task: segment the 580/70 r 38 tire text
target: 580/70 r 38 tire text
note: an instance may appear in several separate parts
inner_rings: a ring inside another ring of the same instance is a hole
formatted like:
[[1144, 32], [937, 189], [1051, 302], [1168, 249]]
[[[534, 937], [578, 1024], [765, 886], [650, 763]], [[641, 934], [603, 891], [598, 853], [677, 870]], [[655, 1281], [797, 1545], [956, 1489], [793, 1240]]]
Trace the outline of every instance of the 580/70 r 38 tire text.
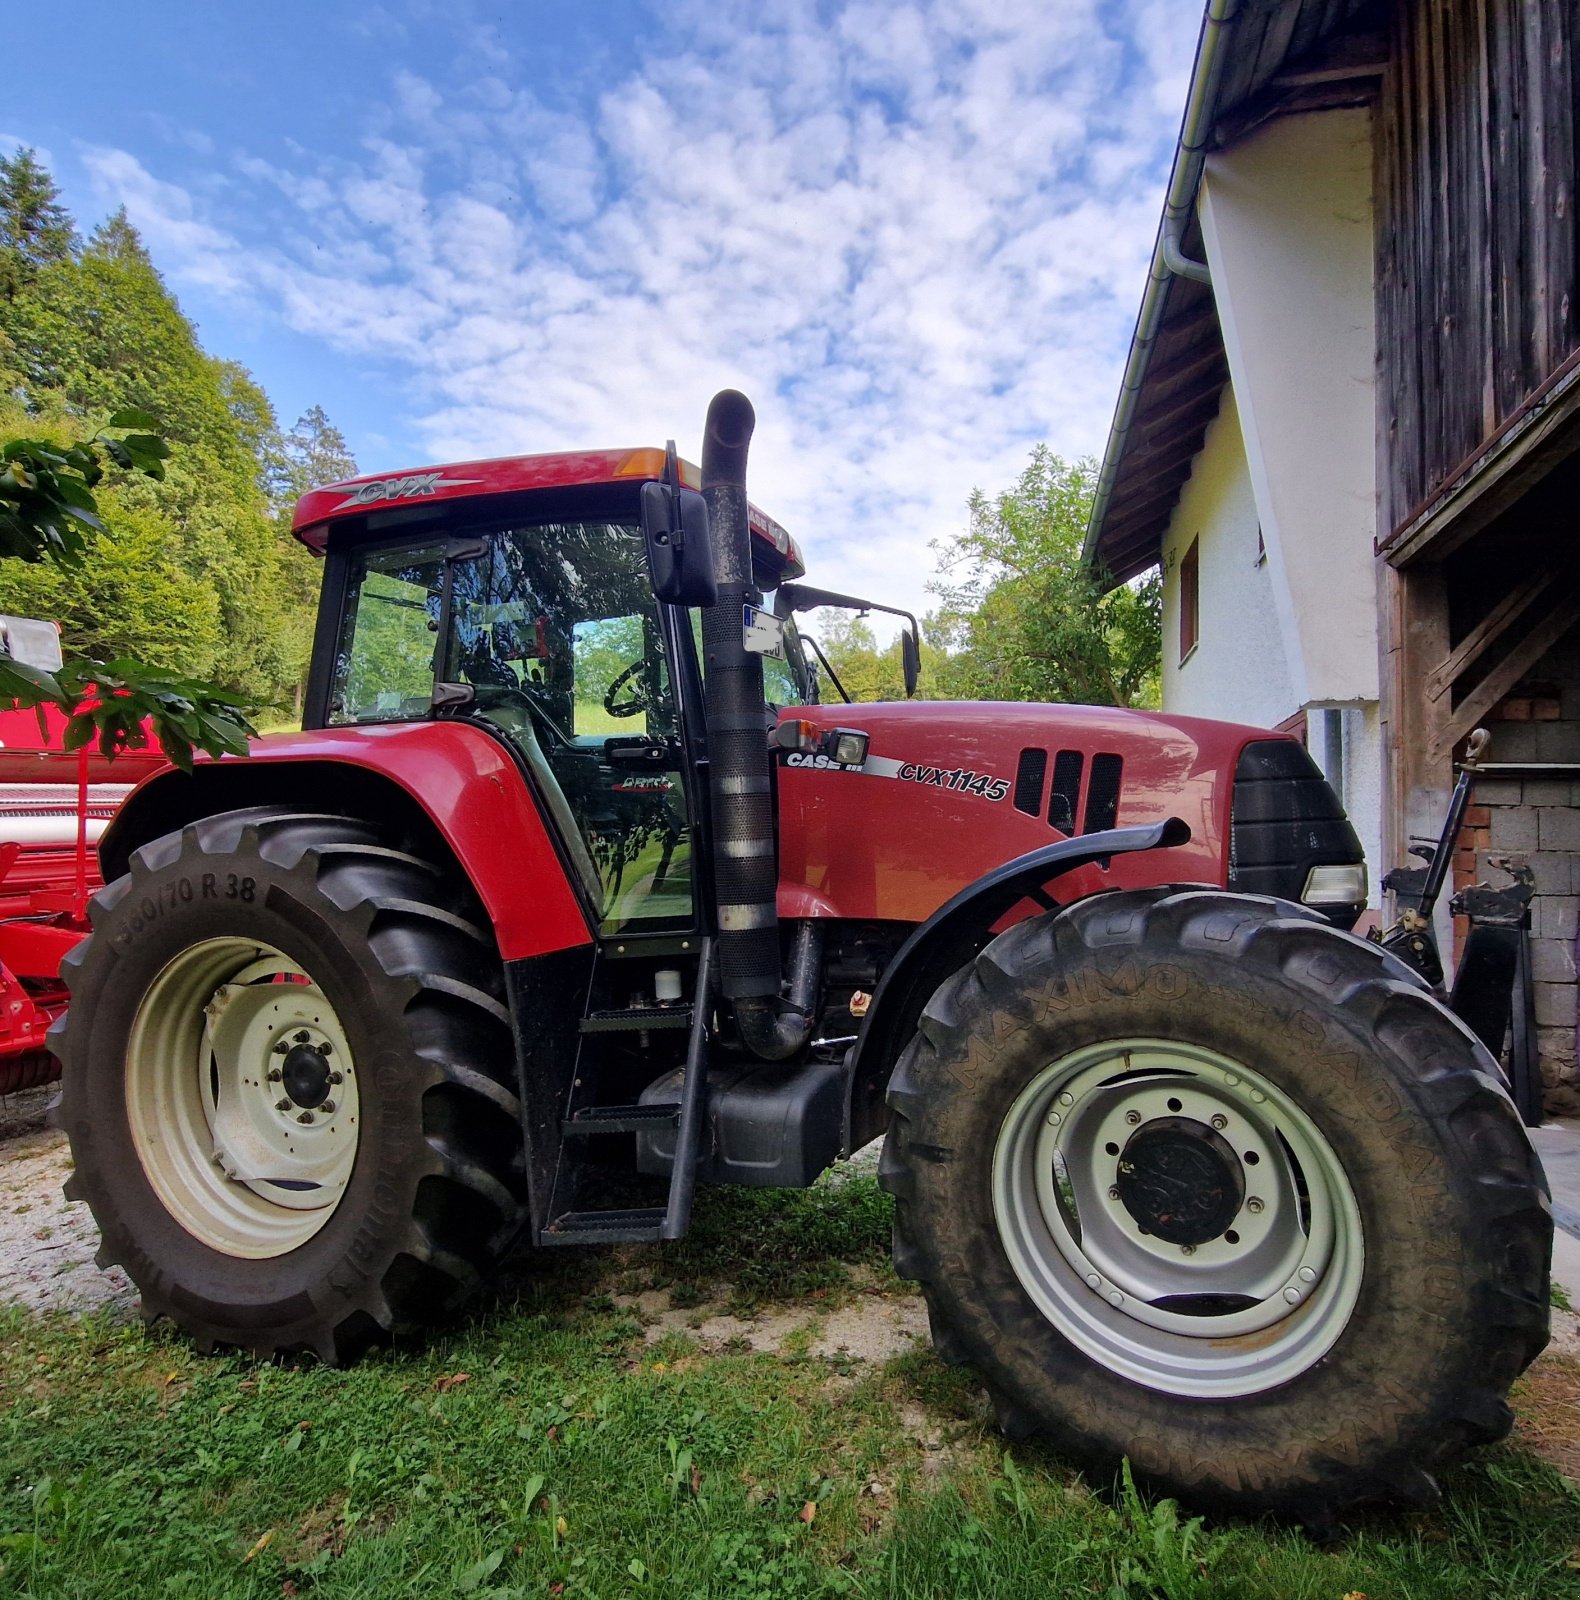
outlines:
[[924, 1285], [939, 1353], [974, 1365], [987, 1380], [1007, 1432], [1047, 1430], [1061, 1449], [1103, 1473], [1129, 1458], [1142, 1478], [1202, 1505], [1291, 1514], [1318, 1526], [1364, 1500], [1429, 1501], [1436, 1493], [1433, 1471], [1509, 1429], [1508, 1387], [1546, 1343], [1551, 1216], [1537, 1161], [1490, 1056], [1400, 963], [1287, 903], [1206, 890], [1104, 894], [1010, 928], [935, 993], [890, 1082], [891, 1124], [881, 1174], [896, 1198], [895, 1266]]
[[328, 1362], [352, 1359], [372, 1340], [441, 1319], [488, 1273], [518, 1233], [524, 1207], [512, 1041], [497, 948], [476, 919], [470, 892], [418, 857], [388, 845], [370, 825], [347, 818], [260, 807], [209, 817], [141, 847], [124, 875], [95, 897], [92, 935], [67, 961], [72, 1004], [53, 1041], [64, 1065], [59, 1120], [69, 1135], [76, 1169], [67, 1193], [89, 1202], [104, 1238], [99, 1264], [120, 1263], [142, 1292], [145, 1316], [170, 1316], [206, 1346], [223, 1343], [265, 1353], [311, 1350]]

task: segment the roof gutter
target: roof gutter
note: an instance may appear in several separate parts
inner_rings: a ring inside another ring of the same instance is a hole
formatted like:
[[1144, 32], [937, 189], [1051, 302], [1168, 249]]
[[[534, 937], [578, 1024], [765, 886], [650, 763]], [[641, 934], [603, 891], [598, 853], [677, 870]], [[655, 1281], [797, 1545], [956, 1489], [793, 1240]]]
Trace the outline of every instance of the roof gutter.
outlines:
[[1083, 545], [1082, 564], [1093, 564], [1099, 536], [1162, 319], [1168, 283], [1176, 275], [1211, 285], [1208, 266], [1184, 255], [1183, 237], [1194, 210], [1216, 111], [1225, 53], [1225, 35], [1238, 16], [1239, 0], [1208, 0], [1191, 82], [1158, 235]]

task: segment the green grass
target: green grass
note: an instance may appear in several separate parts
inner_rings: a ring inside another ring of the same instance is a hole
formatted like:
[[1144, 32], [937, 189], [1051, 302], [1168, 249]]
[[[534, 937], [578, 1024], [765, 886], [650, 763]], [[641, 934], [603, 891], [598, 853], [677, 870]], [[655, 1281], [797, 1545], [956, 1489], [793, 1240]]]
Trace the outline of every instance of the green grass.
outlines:
[[1550, 1287], [1550, 1301], [1553, 1307], [1566, 1311], [1573, 1311], [1570, 1295], [1564, 1287], [1556, 1282], [1551, 1282]]
[[0, 1319], [0, 1593], [70, 1597], [197, 1596], [661, 1596], [682, 1600], [788, 1600], [827, 1595], [938, 1597], [1102, 1596], [1147, 1600], [1331, 1600], [1361, 1592], [1376, 1600], [1529, 1600], [1580, 1593], [1580, 1575], [1566, 1565], [1580, 1540], [1580, 1492], [1532, 1458], [1507, 1449], [1484, 1454], [1452, 1476], [1439, 1512], [1370, 1519], [1334, 1549], [1316, 1549], [1297, 1532], [1246, 1524], [1207, 1525], [1119, 1486], [1088, 1486], [1044, 1446], [1004, 1450], [971, 1377], [918, 1350], [877, 1369], [800, 1355], [705, 1354], [682, 1332], [649, 1346], [618, 1294], [661, 1282], [680, 1305], [803, 1303], [811, 1315], [831, 1299], [892, 1287], [881, 1263], [888, 1211], [870, 1178], [796, 1194], [704, 1193], [695, 1234], [678, 1249], [546, 1262], [464, 1328], [419, 1350], [384, 1354], [346, 1372], [196, 1355], [180, 1337], [97, 1321]]

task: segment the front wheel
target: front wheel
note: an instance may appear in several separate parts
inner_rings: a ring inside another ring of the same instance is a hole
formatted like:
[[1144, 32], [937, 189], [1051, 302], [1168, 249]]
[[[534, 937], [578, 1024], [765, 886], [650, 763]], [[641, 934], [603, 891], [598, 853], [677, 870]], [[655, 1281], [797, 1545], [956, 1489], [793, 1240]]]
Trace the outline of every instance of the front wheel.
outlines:
[[1076, 1459], [1107, 1472], [1127, 1456], [1157, 1487], [1225, 1508], [1284, 1511], [1318, 1524], [1361, 1500], [1430, 1498], [1435, 1468], [1508, 1430], [1507, 1388], [1545, 1343], [1551, 1224], [1539, 1167], [1489, 1058], [1468, 1032], [1387, 955], [1282, 903], [1209, 891], [1107, 894], [1012, 927], [938, 991], [892, 1077], [884, 1181], [897, 1194], [896, 1267], [925, 1284], [938, 1349], [984, 1373], [1010, 1431], [1046, 1429]]
[[69, 1135], [76, 1169], [67, 1194], [88, 1201], [103, 1235], [100, 1265], [121, 1264], [141, 1291], [146, 1315], [171, 1317], [199, 1340], [271, 1353], [310, 1349], [329, 1362], [350, 1359], [372, 1340], [438, 1319], [487, 1274], [516, 1235], [525, 1212], [514, 1060], [499, 959], [466, 887], [353, 819], [263, 808], [211, 816], [139, 848], [127, 873], [95, 897], [92, 935], [66, 961], [72, 1005], [54, 1038], [64, 1065], [59, 1119]]

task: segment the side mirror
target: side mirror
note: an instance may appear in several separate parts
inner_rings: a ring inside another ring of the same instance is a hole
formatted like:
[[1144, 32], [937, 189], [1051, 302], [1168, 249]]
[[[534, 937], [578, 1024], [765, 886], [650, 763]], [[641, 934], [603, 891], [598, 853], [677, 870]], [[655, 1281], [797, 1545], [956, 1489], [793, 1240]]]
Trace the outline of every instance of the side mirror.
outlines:
[[920, 655], [918, 642], [914, 633], [902, 629], [901, 636], [902, 666], [904, 685], [907, 698], [914, 697], [920, 677]]
[[711, 606], [717, 602], [717, 585], [713, 563], [706, 502], [700, 492], [667, 482], [646, 482], [641, 487], [641, 519], [655, 595], [661, 602], [681, 606]]

